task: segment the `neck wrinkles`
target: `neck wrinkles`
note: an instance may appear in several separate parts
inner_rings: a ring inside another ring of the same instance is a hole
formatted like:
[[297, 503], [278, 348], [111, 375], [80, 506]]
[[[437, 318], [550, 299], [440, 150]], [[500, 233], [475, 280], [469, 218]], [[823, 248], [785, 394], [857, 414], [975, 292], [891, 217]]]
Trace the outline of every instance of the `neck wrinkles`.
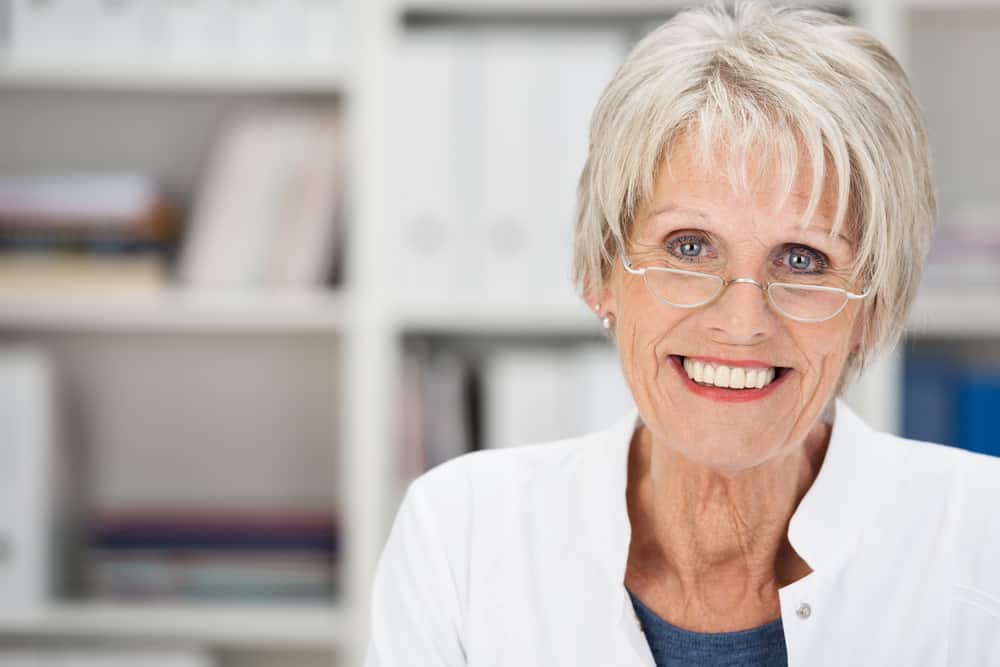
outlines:
[[648, 428], [641, 427], [635, 432], [629, 452], [627, 500], [632, 536], [629, 553], [629, 578], [651, 597], [668, 599], [671, 608], [683, 607], [687, 625], [711, 624], [713, 609], [732, 619], [734, 607], [758, 608], [737, 624], [749, 622], [765, 608], [776, 603], [778, 589], [810, 573], [809, 568], [790, 546], [787, 536], [789, 519], [818, 474], [829, 440], [830, 426], [820, 421], [803, 445], [753, 470], [728, 478], [689, 461], [664, 444], [655, 442]]

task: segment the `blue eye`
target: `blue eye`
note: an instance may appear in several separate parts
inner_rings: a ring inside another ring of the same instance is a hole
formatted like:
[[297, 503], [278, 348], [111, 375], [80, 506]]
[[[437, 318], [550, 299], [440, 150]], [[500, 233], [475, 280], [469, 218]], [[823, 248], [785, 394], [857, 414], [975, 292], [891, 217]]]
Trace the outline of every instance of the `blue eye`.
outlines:
[[686, 234], [667, 240], [666, 247], [670, 253], [684, 260], [694, 260], [698, 258], [709, 257], [713, 256], [706, 246], [705, 239], [702, 235]]
[[679, 249], [682, 255], [689, 256], [697, 256], [700, 252], [701, 247], [699, 243], [689, 241], [684, 243], [679, 246]]
[[829, 268], [829, 262], [823, 254], [808, 247], [804, 246], [791, 246], [786, 250], [787, 266], [794, 272], [811, 274], [820, 273]]

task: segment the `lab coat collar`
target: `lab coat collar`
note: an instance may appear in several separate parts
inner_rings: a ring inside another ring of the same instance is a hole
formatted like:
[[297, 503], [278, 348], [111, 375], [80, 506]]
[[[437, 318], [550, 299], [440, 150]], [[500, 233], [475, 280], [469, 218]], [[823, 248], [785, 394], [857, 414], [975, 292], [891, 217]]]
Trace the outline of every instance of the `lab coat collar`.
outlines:
[[[879, 504], [877, 480], [872, 479], [871, 467], [864, 464], [863, 448], [871, 446], [871, 429], [842, 401], [837, 399], [834, 406], [833, 425], [827, 452], [817, 477], [792, 516], [789, 529], [790, 543], [815, 573], [831, 570], [851, 554], [862, 527]], [[634, 408], [627, 416], [599, 434], [587, 462], [584, 505], [588, 512], [591, 543], [600, 553], [600, 558], [619, 601], [618, 613], [624, 613], [623, 605], [629, 601], [624, 588], [624, 582], [631, 531], [627, 509], [626, 491], [628, 475], [628, 455], [633, 434], [641, 419]]]

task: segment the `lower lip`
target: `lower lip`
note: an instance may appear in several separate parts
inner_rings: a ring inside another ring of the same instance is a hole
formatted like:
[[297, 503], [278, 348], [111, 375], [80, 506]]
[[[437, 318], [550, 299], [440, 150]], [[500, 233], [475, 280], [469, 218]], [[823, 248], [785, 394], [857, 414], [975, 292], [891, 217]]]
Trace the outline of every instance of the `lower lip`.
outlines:
[[736, 390], [701, 385], [692, 380], [687, 374], [680, 359], [671, 355], [670, 361], [689, 390], [697, 395], [719, 402], [728, 403], [738, 403], [749, 402], [762, 399], [771, 394], [778, 388], [793, 371], [787, 370], [769, 384], [761, 388]]

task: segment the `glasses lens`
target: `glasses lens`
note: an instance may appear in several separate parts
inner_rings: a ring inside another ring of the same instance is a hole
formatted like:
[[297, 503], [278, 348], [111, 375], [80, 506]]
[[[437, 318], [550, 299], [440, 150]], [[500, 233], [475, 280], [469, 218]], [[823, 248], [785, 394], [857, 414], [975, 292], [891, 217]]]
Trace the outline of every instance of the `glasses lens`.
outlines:
[[797, 319], [807, 321], [820, 321], [828, 319], [839, 313], [848, 300], [846, 293], [840, 289], [826, 287], [805, 285], [796, 285], [785, 283], [772, 283], [769, 288], [770, 297], [775, 307], [788, 316]]
[[722, 287], [723, 283], [722, 279], [713, 275], [676, 270], [656, 268], [649, 268], [645, 275], [646, 285], [650, 292], [657, 298], [671, 305], [691, 307], [701, 305], [709, 302], [718, 294]]

